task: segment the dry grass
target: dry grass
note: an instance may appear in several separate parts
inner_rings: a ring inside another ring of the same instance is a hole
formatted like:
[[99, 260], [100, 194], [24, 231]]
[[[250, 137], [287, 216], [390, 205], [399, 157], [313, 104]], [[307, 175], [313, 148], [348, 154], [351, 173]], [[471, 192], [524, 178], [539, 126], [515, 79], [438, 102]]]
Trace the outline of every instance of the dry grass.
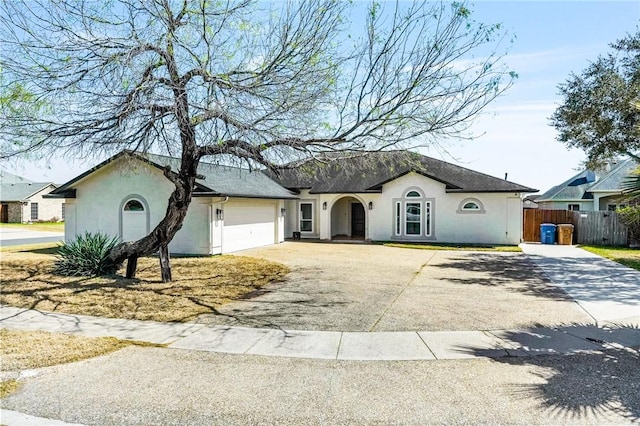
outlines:
[[57, 312], [129, 319], [180, 322], [190, 321], [202, 314], [215, 312], [219, 306], [246, 296], [250, 293], [270, 283], [282, 280], [289, 271], [287, 266], [255, 258], [232, 256], [177, 258], [172, 259], [174, 281], [166, 284], [161, 282], [157, 258], [141, 258], [138, 263], [138, 272], [135, 280], [128, 280], [120, 275], [92, 278], [64, 277], [53, 274], [54, 258], [51, 248], [7, 250], [0, 251], [0, 260], [2, 288], [0, 303], [18, 307]]
[[13, 380], [7, 380], [5, 381], [0, 381], [0, 399], [4, 398], [13, 393], [17, 391], [20, 385], [19, 381]]
[[113, 337], [90, 338], [86, 337], [40, 331], [24, 331], [0, 329], [0, 352], [1, 356], [0, 371], [16, 371], [20, 370], [46, 367], [63, 363], [73, 362], [109, 353], [137, 343], [133, 342], [120, 340]]

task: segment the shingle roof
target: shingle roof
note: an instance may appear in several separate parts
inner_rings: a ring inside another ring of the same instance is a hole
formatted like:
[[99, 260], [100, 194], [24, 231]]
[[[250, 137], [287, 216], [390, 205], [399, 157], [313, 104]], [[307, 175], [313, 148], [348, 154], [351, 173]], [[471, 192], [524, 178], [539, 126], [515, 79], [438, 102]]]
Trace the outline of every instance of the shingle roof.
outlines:
[[593, 192], [620, 192], [622, 183], [625, 178], [638, 168], [638, 164], [633, 158], [618, 162], [608, 173], [598, 177], [594, 171], [586, 170], [582, 171], [566, 181], [558, 185], [553, 187], [541, 195], [535, 202], [583, 200], [594, 198]]
[[599, 180], [594, 184], [588, 188], [588, 191], [597, 191], [616, 192], [621, 191], [621, 187], [624, 180], [627, 177], [639, 167], [638, 163], [632, 159], [626, 159], [628, 160], [621, 161]]
[[0, 201], [7, 202], [11, 202], [24, 201], [34, 194], [53, 184], [51, 182], [41, 183], [34, 182], [6, 183], [3, 182], [0, 186]]
[[569, 200], [591, 199], [594, 197], [587, 192], [588, 188], [593, 185], [597, 178], [595, 172], [588, 170], [584, 170], [562, 183], [551, 188], [541, 195], [536, 201], [537, 202]]
[[416, 172], [445, 184], [447, 192], [536, 192], [537, 190], [426, 156], [414, 153], [396, 151], [372, 153], [365, 156], [342, 160], [326, 164], [316, 163], [304, 166], [298, 170], [283, 170], [278, 176], [272, 175], [282, 186], [294, 190], [309, 189], [311, 193], [354, 193], [381, 192], [383, 185], [410, 172]]
[[[194, 196], [206, 194], [240, 197], [281, 199], [296, 198], [291, 192], [282, 187], [260, 170], [250, 170], [237, 167], [224, 166], [200, 161], [197, 171], [205, 179], [196, 179], [197, 186]], [[180, 165], [180, 159], [172, 157], [150, 154], [140, 155], [150, 162], [160, 167], [168, 165], [174, 170], [178, 170]]]
[[16, 175], [13, 174], [0, 169], [0, 183], [2, 184], [25, 183], [34, 183], [34, 182], [30, 180], [20, 176]]
[[[227, 196], [249, 198], [287, 199], [296, 198], [294, 194], [279, 185], [261, 171], [212, 164], [200, 161], [197, 171], [202, 178], [196, 179], [196, 186], [193, 196]], [[126, 155], [136, 158], [162, 170], [166, 166], [170, 167], [172, 171], [177, 171], [180, 166], [180, 159], [161, 155], [135, 153], [128, 151], [123, 151], [59, 187], [56, 191], [51, 192], [54, 196], [71, 198], [75, 197], [74, 185], [79, 181], [97, 170]]]

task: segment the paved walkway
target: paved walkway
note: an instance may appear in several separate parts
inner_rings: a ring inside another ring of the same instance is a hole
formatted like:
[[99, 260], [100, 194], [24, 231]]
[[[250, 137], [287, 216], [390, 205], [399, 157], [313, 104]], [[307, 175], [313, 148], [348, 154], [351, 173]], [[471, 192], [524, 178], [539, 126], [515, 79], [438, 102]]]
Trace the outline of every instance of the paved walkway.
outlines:
[[100, 318], [87, 316], [49, 313], [3, 306], [0, 310], [0, 327], [27, 330], [43, 330], [76, 334], [90, 337], [107, 336], [167, 345], [171, 348], [227, 353], [320, 359], [355, 360], [426, 360], [476, 358], [480, 357], [531, 356], [549, 354], [568, 354], [614, 347], [640, 348], [640, 329], [611, 323], [599, 327], [587, 324], [512, 330], [413, 332], [344, 332], [287, 330], [182, 324]]
[[543, 272], [554, 284], [560, 287], [574, 299], [599, 325], [611, 321], [632, 324], [640, 328], [640, 272], [573, 246], [559, 245], [521, 244], [523, 251]]

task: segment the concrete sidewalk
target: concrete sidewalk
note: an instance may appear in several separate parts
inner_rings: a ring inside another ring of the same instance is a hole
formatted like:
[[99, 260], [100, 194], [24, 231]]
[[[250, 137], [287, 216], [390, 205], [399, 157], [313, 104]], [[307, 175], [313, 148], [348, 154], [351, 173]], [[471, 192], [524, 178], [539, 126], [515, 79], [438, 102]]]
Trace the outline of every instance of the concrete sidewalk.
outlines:
[[530, 244], [520, 244], [522, 250], [543, 272], [553, 283], [563, 289], [586, 312], [599, 324], [605, 324], [612, 321], [640, 327], [640, 272], [586, 251], [574, 246], [562, 245]]
[[100, 318], [87, 316], [49, 313], [3, 306], [0, 310], [0, 327], [9, 329], [34, 330], [69, 333], [91, 337], [112, 336], [123, 339], [165, 344], [172, 348], [223, 353], [316, 359], [380, 361], [462, 359], [477, 358], [522, 357], [549, 354], [568, 354], [597, 351], [608, 348], [640, 348], [640, 329], [613, 324], [600, 327], [590, 324], [574, 324], [565, 326], [510, 330], [416, 332], [345, 332], [288, 330], [218, 326], [208, 326], [190, 323], [185, 324]]

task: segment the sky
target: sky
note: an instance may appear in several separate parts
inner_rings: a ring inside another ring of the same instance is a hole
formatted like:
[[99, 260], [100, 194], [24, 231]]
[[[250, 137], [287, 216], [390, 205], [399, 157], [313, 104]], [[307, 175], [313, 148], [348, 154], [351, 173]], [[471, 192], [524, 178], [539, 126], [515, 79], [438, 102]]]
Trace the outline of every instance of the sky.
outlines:
[[[556, 140], [556, 130], [549, 125], [549, 118], [561, 101], [557, 86], [566, 80], [572, 72], [578, 74], [600, 55], [610, 52], [609, 44], [635, 31], [640, 23], [640, 0], [626, 1], [476, 1], [470, 5], [475, 20], [487, 23], [501, 23], [515, 38], [504, 61], [519, 76], [514, 85], [488, 108], [485, 114], [474, 122], [472, 130], [479, 137], [470, 141], [445, 141], [442, 146], [421, 151], [428, 155], [500, 178], [508, 174], [508, 180], [544, 191], [572, 177], [586, 156], [579, 150], [570, 150]], [[35, 181], [66, 182], [96, 164], [77, 160], [55, 158], [33, 162], [1, 162], [0, 167]]]

